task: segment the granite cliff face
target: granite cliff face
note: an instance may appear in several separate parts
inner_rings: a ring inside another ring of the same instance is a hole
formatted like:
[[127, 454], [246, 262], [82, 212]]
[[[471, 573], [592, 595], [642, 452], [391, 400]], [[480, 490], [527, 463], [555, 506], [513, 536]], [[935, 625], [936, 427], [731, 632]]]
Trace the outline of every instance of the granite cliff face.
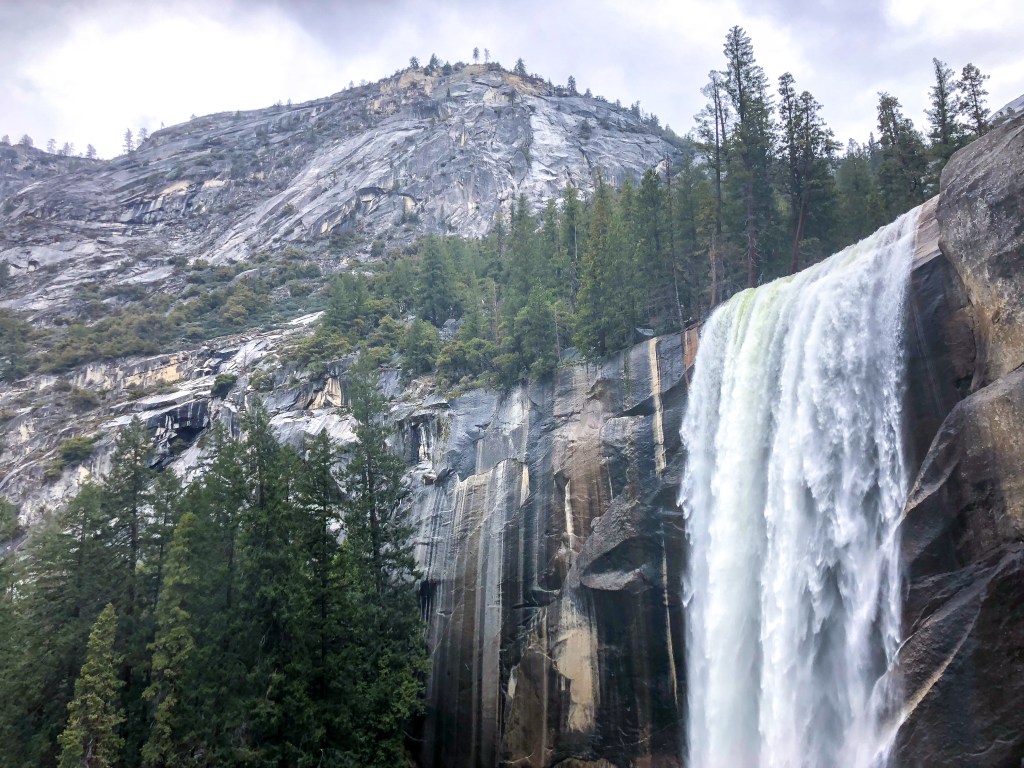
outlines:
[[504, 396], [481, 391], [399, 417], [406, 458], [419, 462], [413, 474], [420, 550], [425, 573], [421, 596], [433, 656], [421, 757], [424, 766], [679, 765], [683, 698], [682, 613], [679, 590], [682, 550], [682, 520], [675, 503], [682, 461], [678, 431], [695, 334], [654, 339], [601, 363], [563, 368], [551, 381], [516, 389]]
[[482, 236], [521, 193], [538, 206], [571, 183], [585, 192], [592, 188], [599, 170], [613, 183], [679, 158], [681, 141], [670, 143], [628, 110], [491, 67], [473, 64], [446, 76], [413, 70], [320, 100], [250, 112], [215, 114], [155, 132], [138, 150], [107, 162], [89, 162], [33, 181], [23, 161], [0, 164], [0, 261], [8, 261], [14, 280], [0, 298], [0, 305], [29, 311], [43, 319], [76, 312], [83, 283], [174, 289], [185, 285], [180, 266], [200, 258], [213, 264], [238, 261], [292, 244], [330, 271], [353, 259], [368, 260], [374, 239], [399, 247], [425, 232], [454, 233], [469, 237]]
[[917, 356], [911, 379], [912, 395], [921, 437], [932, 435], [907, 503], [902, 528], [904, 565], [907, 588], [900, 666], [905, 702], [897, 734], [897, 765], [906, 766], [1019, 766], [1024, 754], [1024, 580], [1024, 343], [1024, 121], [1009, 122], [955, 155], [944, 170], [937, 210], [937, 251], [931, 266], [933, 288], [920, 293], [921, 318], [916, 334], [926, 352]]

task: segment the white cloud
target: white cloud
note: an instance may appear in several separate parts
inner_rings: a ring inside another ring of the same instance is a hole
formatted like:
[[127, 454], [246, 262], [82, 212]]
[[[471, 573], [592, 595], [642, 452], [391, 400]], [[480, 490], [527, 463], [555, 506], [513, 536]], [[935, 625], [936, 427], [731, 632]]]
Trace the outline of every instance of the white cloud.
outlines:
[[211, 15], [196, 14], [184, 15], [156, 7], [129, 22], [83, 18], [72, 25], [70, 36], [35, 60], [25, 60], [18, 74], [24, 84], [21, 99], [36, 98], [35, 109], [54, 115], [51, 131], [58, 141], [73, 140], [80, 149], [91, 141], [104, 156], [118, 152], [125, 127], [157, 129], [162, 121], [169, 124], [187, 120], [191, 114], [261, 107], [278, 100], [314, 98], [339, 89], [343, 70], [338, 61], [304, 30], [274, 9], [264, 9], [235, 22]]
[[636, 101], [681, 133], [689, 129], [703, 99], [699, 92], [710, 69], [723, 67], [722, 47], [727, 30], [736, 23], [745, 28], [773, 88], [778, 76], [788, 70], [825, 105], [825, 115], [840, 138], [864, 139], [875, 123], [876, 91], [887, 90], [898, 96], [919, 127], [923, 126], [933, 55], [958, 69], [970, 60], [990, 75], [991, 107], [996, 107], [1024, 92], [1024, 9], [1017, 0], [979, 0], [970, 8], [942, 0], [822, 0], [811, 4], [801, 0], [519, 0], [515, 4], [494, 0], [377, 0], [373, 3], [323, 0], [226, 0], [216, 3], [188, 0], [156, 5], [114, 0], [78, 0], [74, 3], [0, 0], [0, 133], [29, 133], [42, 145], [48, 138], [96, 145], [105, 156], [118, 152], [125, 127], [151, 129], [211, 112], [263, 107], [288, 98], [298, 101], [329, 95], [352, 81], [374, 80], [407, 65], [410, 55], [467, 61], [474, 46], [491, 48], [493, 58], [510, 67], [522, 55], [529, 69], [562, 84], [571, 73], [581, 87], [628, 104]]

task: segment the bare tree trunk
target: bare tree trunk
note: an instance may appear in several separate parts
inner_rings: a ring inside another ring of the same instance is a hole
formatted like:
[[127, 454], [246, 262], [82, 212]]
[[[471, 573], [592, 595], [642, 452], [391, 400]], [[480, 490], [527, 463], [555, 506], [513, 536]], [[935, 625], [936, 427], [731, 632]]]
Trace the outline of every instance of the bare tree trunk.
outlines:
[[709, 254], [711, 278], [710, 308], [716, 306], [719, 300], [718, 281], [718, 245], [716, 236], [712, 236], [711, 246], [709, 250]]
[[792, 249], [792, 256], [789, 274], [794, 274], [800, 270], [800, 248], [803, 238], [806, 220], [806, 203], [802, 196], [799, 205]]
[[754, 217], [753, 185], [751, 181], [747, 181], [745, 185], [746, 220], [747, 226], [747, 258], [748, 286], [752, 288], [757, 286], [757, 250], [756, 231]]

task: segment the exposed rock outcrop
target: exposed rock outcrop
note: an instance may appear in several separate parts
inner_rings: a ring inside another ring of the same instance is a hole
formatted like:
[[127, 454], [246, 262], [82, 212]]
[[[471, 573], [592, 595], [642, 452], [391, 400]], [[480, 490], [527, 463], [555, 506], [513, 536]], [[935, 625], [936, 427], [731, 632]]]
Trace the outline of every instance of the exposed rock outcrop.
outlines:
[[415, 504], [425, 576], [422, 597], [433, 658], [421, 758], [424, 766], [679, 765], [683, 696], [682, 621], [679, 590], [682, 550], [681, 517], [675, 503], [682, 458], [678, 432], [685, 392], [684, 339], [676, 336], [655, 338], [603, 363], [560, 369], [552, 382], [516, 389], [504, 397], [480, 391], [400, 420], [407, 457], [419, 461]]
[[[898, 662], [906, 699], [897, 720], [896, 764], [902, 766], [1020, 766], [1024, 757], [1024, 586], [1024, 202], [1024, 121], [1017, 120], [997, 129], [954, 156], [944, 172], [938, 208], [941, 253], [933, 261], [950, 264], [963, 283], [947, 272], [940, 280], [947, 284], [923, 305], [937, 308], [930, 321], [918, 324], [920, 345], [911, 347], [911, 413], [918, 417], [914, 443], [935, 431], [906, 505], [901, 534], [907, 593], [904, 616], [906, 638]], [[973, 326], [977, 360], [965, 330]], [[950, 409], [951, 400], [972, 393]]]
[[904, 549], [909, 587], [905, 615], [909, 637], [900, 653], [906, 698], [899, 753], [900, 766], [1019, 766], [1024, 750], [1024, 605], [1024, 369], [1005, 376], [961, 402], [946, 419], [927, 456], [908, 503], [903, 526]]
[[941, 248], [962, 278], [974, 311], [979, 349], [979, 362], [975, 374], [974, 389], [983, 386], [1024, 363], [1024, 186], [1021, 180], [1024, 173], [1024, 120], [1017, 119], [987, 134], [953, 156], [943, 171], [938, 212]]
[[[0, 303], [47, 319], [79, 309], [85, 283], [101, 289], [132, 285], [174, 291], [186, 285], [187, 261], [233, 262], [295, 245], [329, 271], [338, 269], [340, 260], [369, 259], [374, 240], [399, 248], [425, 232], [485, 235], [521, 193], [539, 207], [571, 183], [585, 193], [592, 189], [599, 171], [614, 184], [681, 157], [682, 140], [669, 141], [630, 111], [598, 98], [571, 94], [540, 81], [483, 65], [469, 65], [447, 75], [410, 69], [375, 83], [302, 104], [202, 117], [155, 132], [135, 151], [106, 162], [60, 160], [62, 175], [26, 174], [24, 162], [7, 165], [0, 156], [0, 261], [8, 261], [13, 280], [0, 297]], [[4, 148], [20, 158], [27, 149]]]

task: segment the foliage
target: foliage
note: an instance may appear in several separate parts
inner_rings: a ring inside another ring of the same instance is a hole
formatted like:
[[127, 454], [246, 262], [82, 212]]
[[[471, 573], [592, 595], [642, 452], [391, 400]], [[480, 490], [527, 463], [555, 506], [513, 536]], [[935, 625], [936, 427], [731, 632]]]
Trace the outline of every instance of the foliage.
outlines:
[[5, 498], [0, 495], [0, 542], [10, 541], [21, 533], [18, 509], [15, 505]]
[[879, 93], [878, 124], [880, 132], [880, 160], [878, 172], [878, 182], [887, 216], [890, 219], [925, 200], [927, 160], [924, 141], [915, 128], [913, 122], [903, 114], [900, 102], [888, 93]]
[[72, 387], [68, 395], [67, 399], [73, 410], [80, 412], [89, 410], [95, 408], [100, 404], [100, 400], [95, 392], [77, 387]]
[[440, 345], [440, 337], [436, 328], [425, 321], [416, 319], [406, 332], [403, 351], [405, 366], [413, 373], [418, 374], [428, 372], [433, 369]]
[[11, 380], [18, 378], [28, 373], [31, 367], [28, 357], [30, 340], [34, 337], [32, 326], [12, 311], [0, 308], [0, 381]]
[[58, 446], [57, 451], [63, 461], [68, 464], [78, 464], [90, 457], [94, 449], [93, 439], [85, 436], [78, 436], [65, 439]]
[[350, 388], [358, 438], [344, 474], [337, 471], [338, 453], [324, 432], [300, 452], [275, 442], [266, 411], [257, 402], [246, 417], [242, 441], [216, 432], [204, 475], [183, 488], [173, 473], [152, 470], [150, 436], [139, 421], [118, 435], [110, 473], [104, 485], [88, 485], [49, 525], [34, 534], [14, 573], [0, 560], [0, 621], [7, 641], [0, 648], [0, 762], [4, 765], [216, 766], [247, 765], [403, 765], [408, 721], [420, 708], [425, 652], [401, 461], [387, 451], [381, 396], [358, 376]]
[[237, 376], [233, 374], [216, 374], [211, 391], [211, 395], [216, 398], [224, 398], [230, 392], [237, 380]]
[[120, 764], [124, 740], [119, 734], [119, 729], [125, 720], [120, 701], [120, 691], [124, 683], [118, 676], [118, 669], [121, 659], [114, 649], [117, 619], [113, 605], [109, 602], [97, 618], [89, 637], [85, 662], [75, 683], [74, 696], [68, 706], [68, 723], [58, 739], [61, 749], [58, 768], [110, 768]]

